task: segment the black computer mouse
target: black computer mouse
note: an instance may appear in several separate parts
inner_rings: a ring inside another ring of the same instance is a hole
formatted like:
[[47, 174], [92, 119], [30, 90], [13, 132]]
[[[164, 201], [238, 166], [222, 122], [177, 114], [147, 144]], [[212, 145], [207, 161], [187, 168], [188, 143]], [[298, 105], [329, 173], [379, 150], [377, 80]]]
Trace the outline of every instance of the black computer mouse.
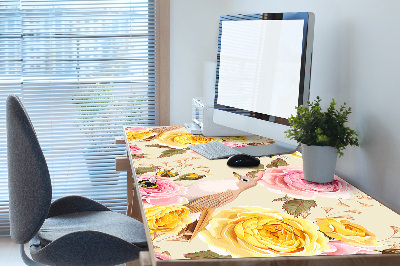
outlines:
[[239, 167], [248, 167], [257, 166], [260, 164], [260, 160], [257, 158], [250, 155], [244, 154], [236, 154], [238, 155], [233, 155], [228, 158], [227, 163], [228, 166]]

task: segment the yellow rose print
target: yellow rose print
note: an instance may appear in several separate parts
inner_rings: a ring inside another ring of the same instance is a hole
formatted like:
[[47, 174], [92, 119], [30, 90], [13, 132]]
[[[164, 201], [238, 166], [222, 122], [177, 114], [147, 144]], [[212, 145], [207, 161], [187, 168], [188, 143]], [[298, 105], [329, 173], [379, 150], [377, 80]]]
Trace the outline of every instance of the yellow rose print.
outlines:
[[126, 135], [127, 135], [129, 141], [132, 140], [141, 140], [151, 136], [153, 133], [154, 132], [150, 129], [146, 130], [132, 131], [127, 131]]
[[327, 218], [316, 218], [317, 224], [319, 226], [319, 230], [323, 232], [330, 237], [350, 243], [354, 245], [361, 246], [380, 246], [374, 234], [369, 231], [363, 227], [357, 224], [352, 223], [346, 220], [339, 220], [332, 218], [325, 217]]
[[178, 147], [181, 148], [186, 147], [189, 145], [196, 144], [209, 143], [207, 142], [217, 141], [217, 138], [205, 137], [201, 135], [193, 135], [190, 133], [186, 131], [179, 130], [177, 131], [172, 131], [166, 132], [156, 139], [156, 141], [162, 144], [174, 147]]
[[187, 207], [181, 205], [175, 204], [168, 206], [154, 206], [145, 209], [146, 216], [149, 228], [152, 231], [168, 232], [169, 233], [177, 232], [183, 228], [186, 224], [190, 223], [190, 217], [188, 217], [189, 211]]
[[296, 151], [293, 153], [292, 154], [293, 157], [302, 158], [302, 154], [300, 152]]
[[179, 174], [177, 172], [173, 172], [169, 170], [164, 170], [156, 173], [157, 176], [166, 177], [174, 177]]
[[296, 256], [306, 256], [319, 254], [324, 250], [329, 249], [328, 243], [329, 239], [319, 232], [317, 226], [309, 221], [291, 216], [274, 210], [257, 207], [233, 207], [232, 209], [219, 211], [213, 218], [205, 230], [201, 231], [201, 235], [205, 238], [206, 242], [211, 245], [226, 250], [230, 255], [240, 257]]

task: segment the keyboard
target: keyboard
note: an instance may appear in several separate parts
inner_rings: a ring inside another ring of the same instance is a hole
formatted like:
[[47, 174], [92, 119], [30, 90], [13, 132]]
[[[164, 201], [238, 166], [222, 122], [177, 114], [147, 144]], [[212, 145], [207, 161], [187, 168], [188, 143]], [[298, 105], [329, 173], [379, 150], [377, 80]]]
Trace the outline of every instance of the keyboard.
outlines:
[[190, 145], [188, 146], [190, 149], [211, 160], [216, 159], [226, 158], [237, 154], [242, 154], [242, 152], [240, 152], [219, 142], [211, 142], [207, 143], [194, 145]]

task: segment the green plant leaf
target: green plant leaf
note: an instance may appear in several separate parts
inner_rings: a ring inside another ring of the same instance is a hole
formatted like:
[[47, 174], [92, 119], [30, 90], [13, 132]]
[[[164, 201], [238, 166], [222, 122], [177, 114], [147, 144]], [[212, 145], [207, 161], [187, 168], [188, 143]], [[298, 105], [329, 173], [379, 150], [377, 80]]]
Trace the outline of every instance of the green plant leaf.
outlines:
[[161, 158], [170, 157], [174, 155], [181, 154], [182, 154], [188, 151], [185, 149], [180, 149], [170, 148], [170, 149], [162, 151], [161, 155], [157, 158]]
[[224, 258], [232, 258], [232, 256], [230, 255], [221, 255], [210, 250], [206, 250], [208, 251], [201, 251], [192, 253], [188, 253], [184, 255], [185, 258], [192, 259], [207, 259]]
[[297, 217], [303, 213], [308, 212], [312, 207], [316, 207], [317, 205], [315, 201], [313, 200], [294, 199], [285, 202], [282, 207], [287, 213]]
[[296, 107], [297, 112], [296, 116], [293, 115], [288, 119], [290, 124], [290, 129], [284, 132], [289, 139], [293, 139], [299, 142], [307, 145], [326, 146], [331, 146], [336, 148], [340, 158], [343, 154], [343, 150], [349, 145], [354, 146], [359, 146], [357, 133], [346, 125], [348, 120], [348, 116], [351, 112], [351, 108], [347, 107], [345, 102], [339, 109], [336, 109], [336, 101], [333, 98], [326, 111], [322, 111], [320, 104], [321, 100], [318, 96], [314, 102], [308, 102], [308, 106], [302, 106]]

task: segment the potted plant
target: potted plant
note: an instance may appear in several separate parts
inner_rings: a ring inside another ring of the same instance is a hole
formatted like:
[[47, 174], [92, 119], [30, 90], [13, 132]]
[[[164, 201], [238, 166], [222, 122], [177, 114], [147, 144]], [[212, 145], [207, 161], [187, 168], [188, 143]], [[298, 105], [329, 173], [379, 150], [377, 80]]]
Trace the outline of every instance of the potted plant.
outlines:
[[287, 137], [295, 140], [301, 143], [303, 159], [303, 165], [304, 179], [312, 182], [325, 183], [333, 181], [337, 158], [343, 155], [343, 151], [348, 145], [359, 146], [357, 135], [355, 131], [345, 125], [348, 120], [348, 116], [351, 112], [351, 107], [346, 108], [346, 102], [341, 106], [339, 110], [335, 109], [336, 103], [333, 98], [326, 112], [322, 111], [320, 104], [321, 100], [318, 96], [314, 102], [308, 102], [308, 106], [302, 106], [296, 107], [297, 115], [289, 117], [290, 129], [285, 132]]

